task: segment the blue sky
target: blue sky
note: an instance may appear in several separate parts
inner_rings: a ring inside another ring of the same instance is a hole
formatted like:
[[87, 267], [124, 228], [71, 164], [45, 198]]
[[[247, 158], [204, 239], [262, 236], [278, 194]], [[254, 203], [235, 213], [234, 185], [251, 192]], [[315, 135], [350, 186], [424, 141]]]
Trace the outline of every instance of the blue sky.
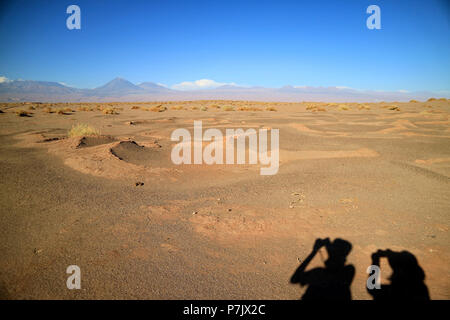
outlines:
[[[83, 88], [97, 87], [118, 76], [125, 78], [133, 82], [152, 81], [172, 86], [181, 82], [209, 79], [222, 83], [275, 87], [286, 85], [313, 86], [345, 86], [354, 88], [390, 91], [402, 90], [415, 91], [450, 91], [450, 6], [448, 0], [420, 1], [379, 0], [255, 1], [235, 0], [182, 1], [162, 0], [132, 1], [110, 0], [106, 1], [82, 0], [63, 1], [19, 0], [0, 2], [0, 75], [12, 79], [57, 81]], [[81, 7], [81, 30], [67, 30], [66, 25], [66, 7], [75, 3]], [[366, 7], [376, 3], [381, 9], [381, 30], [369, 30], [366, 26]]]

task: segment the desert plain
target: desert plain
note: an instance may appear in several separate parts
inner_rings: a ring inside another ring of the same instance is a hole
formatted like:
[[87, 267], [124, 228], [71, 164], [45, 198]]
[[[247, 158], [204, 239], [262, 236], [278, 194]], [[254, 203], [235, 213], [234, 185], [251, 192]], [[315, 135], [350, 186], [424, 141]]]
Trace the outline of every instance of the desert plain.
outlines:
[[[426, 276], [425, 280], [431, 299], [450, 299], [450, 219], [450, 101], [444, 98], [425, 101], [365, 103], [329, 103], [309, 102], [285, 103], [242, 101], [192, 101], [113, 103], [0, 103], [0, 296], [4, 299], [300, 299], [306, 288], [288, 282], [296, 269], [310, 252], [317, 238], [343, 238], [353, 245], [347, 260], [356, 270], [351, 289], [353, 299], [372, 299], [366, 290], [367, 268], [371, 263], [371, 254], [379, 249], [406, 250], [414, 254]], [[280, 159], [278, 174], [268, 176], [260, 175], [259, 165], [175, 165], [171, 160], [171, 133], [177, 128], [192, 130], [194, 120], [201, 120], [204, 128], [279, 129]], [[81, 290], [68, 290], [66, 267], [77, 264], [81, 270]], [[327, 257], [323, 248], [312, 261], [310, 267], [322, 266]], [[78, 123], [95, 130], [89, 134], [69, 134]], [[389, 283], [390, 267], [386, 263], [382, 266], [382, 283]]]

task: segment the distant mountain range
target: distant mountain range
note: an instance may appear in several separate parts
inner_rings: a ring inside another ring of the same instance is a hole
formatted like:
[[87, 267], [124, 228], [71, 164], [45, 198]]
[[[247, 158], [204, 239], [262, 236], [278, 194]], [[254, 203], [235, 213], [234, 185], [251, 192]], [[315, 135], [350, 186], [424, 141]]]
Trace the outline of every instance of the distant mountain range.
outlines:
[[122, 78], [115, 78], [101, 87], [90, 89], [80, 89], [71, 87], [55, 82], [21, 80], [5, 81], [0, 83], [0, 102], [27, 101], [56, 102], [107, 101], [158, 101], [181, 100], [242, 100], [295, 102], [300, 101], [351, 102], [403, 101], [414, 99], [422, 101], [432, 97], [439, 98], [450, 98], [450, 94], [439, 94], [431, 92], [412, 92], [398, 91], [392, 92], [382, 91], [360, 90], [342, 87], [312, 87], [306, 86], [302, 87], [286, 86], [279, 88], [251, 87], [244, 87], [232, 85], [225, 85], [212, 89], [203, 89], [187, 91], [176, 90], [151, 82], [146, 82], [136, 85]]

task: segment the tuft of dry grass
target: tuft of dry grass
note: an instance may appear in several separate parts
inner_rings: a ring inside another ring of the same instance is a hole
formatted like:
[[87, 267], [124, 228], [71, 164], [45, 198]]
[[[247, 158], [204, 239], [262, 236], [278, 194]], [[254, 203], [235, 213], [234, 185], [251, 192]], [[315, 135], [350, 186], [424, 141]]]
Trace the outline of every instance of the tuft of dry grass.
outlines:
[[36, 107], [34, 106], [29, 106], [28, 110], [36, 110]]
[[243, 107], [239, 107], [238, 106], [237, 111], [262, 111], [262, 109], [257, 107], [253, 107], [241, 106]]
[[266, 107], [265, 110], [268, 111], [272, 111], [276, 112], [278, 110], [274, 107], [268, 106], [270, 107]]
[[419, 101], [413, 99], [408, 102], [412, 103], [418, 103]]
[[339, 105], [338, 110], [343, 111], [347, 111], [352, 109], [348, 106], [346, 105]]
[[368, 105], [358, 105], [358, 109], [361, 110], [371, 110], [370, 106]]
[[430, 98], [426, 101], [429, 102], [435, 101], [438, 99], [434, 98]]
[[21, 109], [20, 110], [16, 110], [15, 112], [17, 116], [22, 117], [29, 117], [32, 115], [30, 115], [31, 113], [25, 110]]
[[100, 135], [100, 132], [96, 129], [86, 124], [79, 124], [72, 126], [73, 127], [69, 130], [68, 135], [70, 137], [75, 137], [92, 136], [96, 136]]
[[115, 110], [117, 109], [113, 108], [109, 107], [110, 108], [103, 108], [102, 113], [105, 114], [112, 114], [110, 115], [120, 114]]
[[180, 106], [174, 106], [169, 109], [173, 110], [184, 110], [184, 107]]
[[43, 110], [44, 112], [49, 113], [54, 113], [54, 110], [50, 107], [45, 107]]
[[399, 107], [395, 105], [391, 105], [393, 106], [388, 106], [388, 109], [394, 111], [401, 111]]
[[132, 106], [131, 109], [134, 110], [140, 109], [140, 107], [138, 106]]
[[[324, 108], [319, 105], [317, 105], [311, 104], [306, 107], [306, 110], [311, 110], [313, 112], [322, 111], [320, 112], [325, 112], [328, 110]], [[325, 106], [328, 104], [323, 105]]]
[[162, 105], [159, 105], [149, 108], [149, 111], [156, 112], [163, 112], [167, 110], [167, 107], [166, 107]]
[[199, 109], [202, 111], [206, 111], [209, 109], [205, 106], [203, 106]]
[[85, 106], [81, 106], [76, 110], [81, 111], [93, 111], [93, 108], [91, 107]]
[[226, 111], [234, 111], [234, 107], [232, 106], [225, 106], [221, 108], [223, 109], [221, 110]]
[[195, 106], [191, 107], [191, 110], [199, 110], [199, 108]]

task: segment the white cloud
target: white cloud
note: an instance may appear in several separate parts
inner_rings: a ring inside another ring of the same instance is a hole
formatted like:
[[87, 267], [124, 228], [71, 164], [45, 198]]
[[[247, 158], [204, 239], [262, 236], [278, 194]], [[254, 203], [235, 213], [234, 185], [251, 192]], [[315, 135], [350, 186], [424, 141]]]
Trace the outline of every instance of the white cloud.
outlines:
[[0, 77], [0, 83], [8, 82], [13, 81], [7, 78], [8, 77], [0, 76]]
[[202, 79], [191, 82], [187, 81], [176, 84], [171, 87], [174, 89], [186, 91], [191, 90], [207, 89], [211, 89], [219, 87], [225, 85], [237, 85], [234, 83], [223, 83], [217, 82], [213, 80], [207, 79]]

